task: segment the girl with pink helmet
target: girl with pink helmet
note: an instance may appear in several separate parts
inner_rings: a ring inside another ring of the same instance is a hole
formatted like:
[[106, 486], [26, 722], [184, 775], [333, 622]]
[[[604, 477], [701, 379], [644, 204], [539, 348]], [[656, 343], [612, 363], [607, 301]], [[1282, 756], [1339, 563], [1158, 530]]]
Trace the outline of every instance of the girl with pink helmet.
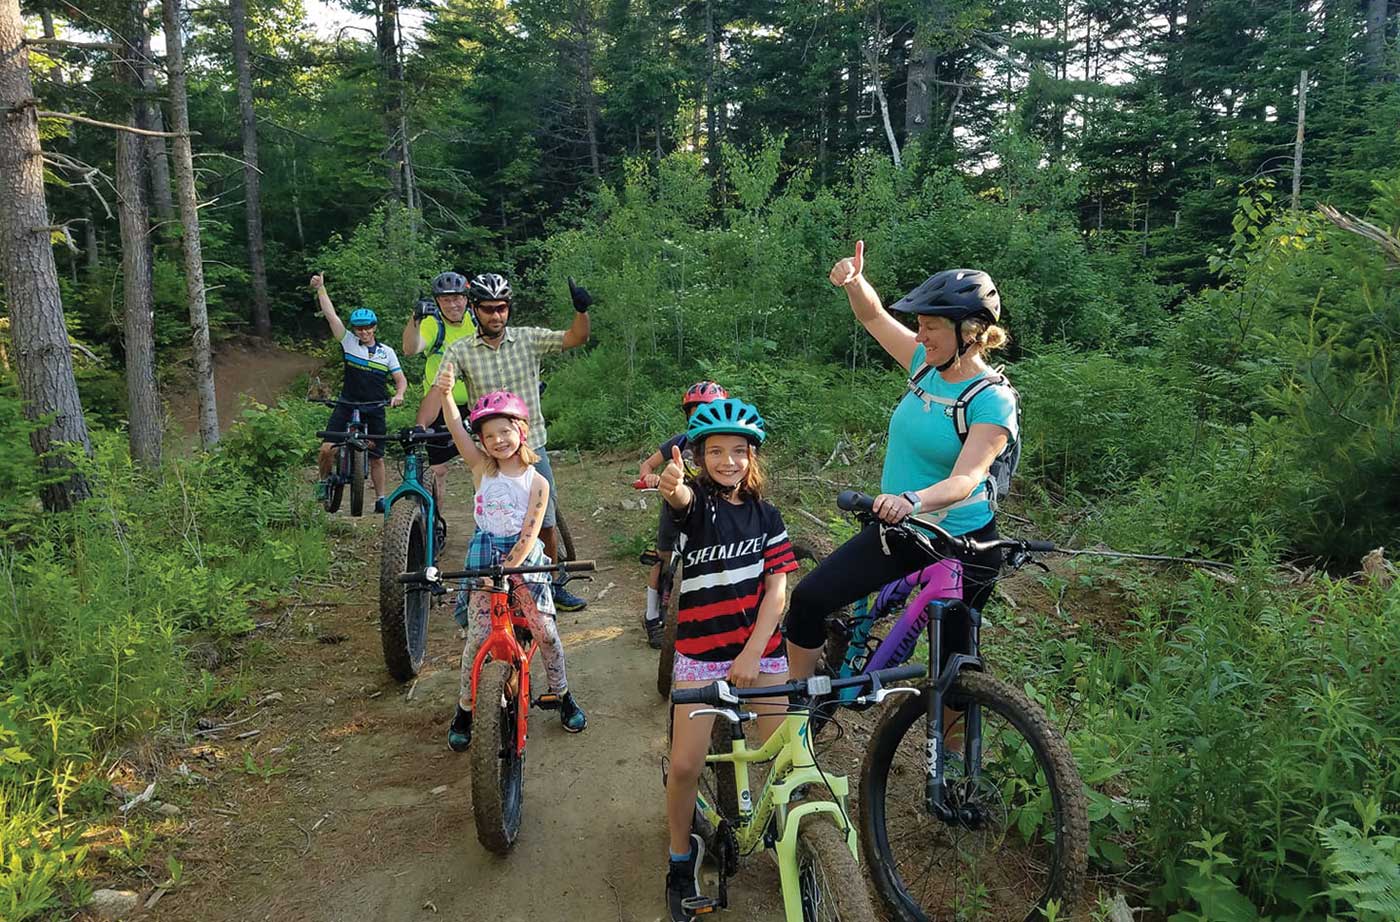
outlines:
[[[454, 401], [442, 398], [444, 420], [462, 457], [470, 467], [476, 484], [474, 507], [475, 528], [466, 559], [466, 568], [489, 567], [500, 559], [506, 567], [549, 565], [539, 534], [548, 500], [549, 482], [533, 467], [539, 456], [528, 446], [529, 408], [520, 397], [506, 390], [482, 395], [469, 412], [466, 426]], [[579, 732], [586, 727], [586, 717], [568, 689], [563, 650], [553, 616], [555, 609], [548, 574], [523, 576], [536, 602], [525, 613], [531, 632], [539, 641], [549, 684], [548, 697], [557, 697], [563, 727], [570, 732]], [[471, 741], [471, 671], [476, 653], [490, 629], [489, 597], [485, 592], [459, 593], [455, 617], [467, 632], [462, 656], [459, 702], [447, 737], [451, 750], [466, 751]], [[455, 380], [455, 365], [445, 360], [433, 385], [440, 398], [450, 394]]]

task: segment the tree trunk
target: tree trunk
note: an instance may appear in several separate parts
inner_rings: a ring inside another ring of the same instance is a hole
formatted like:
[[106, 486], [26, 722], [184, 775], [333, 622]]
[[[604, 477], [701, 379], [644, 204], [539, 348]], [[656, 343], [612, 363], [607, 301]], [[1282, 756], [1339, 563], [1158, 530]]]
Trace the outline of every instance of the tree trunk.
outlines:
[[262, 220], [260, 188], [260, 171], [258, 165], [258, 143], [247, 38], [246, 0], [230, 0], [229, 7], [233, 54], [237, 78], [244, 165], [246, 228], [253, 298], [252, 311], [255, 335], [265, 340], [270, 338], [271, 331], [265, 259], [265, 247]]
[[172, 128], [178, 135], [174, 140], [175, 169], [182, 233], [181, 237], [187, 298], [192, 337], [194, 371], [199, 407], [199, 430], [202, 444], [208, 449], [218, 442], [219, 430], [202, 258], [202, 251], [189, 128], [186, 79], [180, 23], [180, 0], [161, 0], [166, 44], [168, 84], [170, 93]]
[[24, 414], [30, 420], [52, 419], [30, 434], [30, 443], [44, 471], [58, 481], [43, 487], [40, 496], [47, 511], [65, 510], [90, 495], [90, 489], [62, 449], [65, 444], [90, 455], [91, 447], [74, 376], [54, 257], [47, 230], [50, 221], [44, 196], [42, 158], [27, 49], [22, 45], [25, 29], [17, 0], [0, 0], [0, 110], [8, 114], [0, 120], [0, 275], [9, 299], [11, 355], [15, 364]]
[[715, 73], [717, 65], [717, 54], [713, 8], [713, 0], [705, 0], [705, 38], [707, 61], [705, 88], [706, 127], [707, 132], [705, 149], [711, 176], [717, 180], [721, 169], [721, 155], [718, 125], [717, 101], [715, 90]]
[[1299, 207], [1301, 186], [1306, 112], [1306, 103], [1308, 71], [1304, 68], [1300, 73], [1298, 89], [1297, 119], [1290, 205], [1292, 210], [1297, 211]]
[[591, 171], [595, 178], [601, 179], [597, 123], [598, 119], [597, 106], [597, 96], [594, 89], [594, 80], [592, 56], [592, 41], [591, 30], [585, 21], [582, 37], [581, 79]]
[[1386, 43], [1388, 0], [1368, 0], [1367, 7], [1365, 38], [1365, 59], [1367, 72], [1373, 80], [1382, 80], [1386, 78]]
[[[175, 211], [171, 189], [171, 176], [165, 138], [150, 137], [145, 139], [149, 181], [155, 213], [168, 235], [175, 218]], [[142, 54], [141, 79], [146, 110], [145, 119], [148, 127], [157, 131], [165, 131], [163, 112], [158, 97], [158, 86], [155, 75], [155, 70], [151, 63], [152, 57], [150, 35], [143, 30], [141, 46]]]
[[922, 30], [916, 28], [910, 48], [907, 71], [906, 107], [905, 112], [905, 131], [906, 143], [927, 133], [931, 127], [933, 93], [932, 82], [936, 57], [920, 34]]
[[298, 165], [298, 161], [294, 151], [292, 158], [292, 200], [294, 216], [294, 221], [300, 250], [305, 251], [306, 244], [302, 214], [300, 206]]
[[[117, 131], [115, 181], [122, 252], [124, 344], [128, 408], [128, 435], [131, 459], [148, 468], [158, 468], [161, 459], [163, 412], [156, 383], [152, 278], [152, 243], [148, 203], [148, 138]], [[127, 0], [124, 28], [112, 34], [120, 49], [114, 64], [117, 80], [132, 93], [129, 123], [138, 129], [149, 130], [148, 110], [144, 92], [142, 48], [148, 46], [142, 0]]]
[[383, 80], [380, 96], [383, 100], [384, 128], [387, 141], [388, 178], [393, 196], [399, 201], [406, 204], [403, 176], [403, 139], [400, 135], [403, 121], [400, 114], [401, 100], [402, 67], [398, 54], [397, 25], [399, 6], [396, 0], [384, 0], [380, 6], [377, 24], [377, 44]]
[[879, 49], [885, 40], [878, 12], [875, 21], [873, 40], [865, 49], [866, 60], [870, 70], [870, 74], [879, 107], [883, 125], [894, 163], [897, 169], [902, 168], [900, 149], [892, 125], [889, 112], [889, 107], [880, 72], [880, 58]]

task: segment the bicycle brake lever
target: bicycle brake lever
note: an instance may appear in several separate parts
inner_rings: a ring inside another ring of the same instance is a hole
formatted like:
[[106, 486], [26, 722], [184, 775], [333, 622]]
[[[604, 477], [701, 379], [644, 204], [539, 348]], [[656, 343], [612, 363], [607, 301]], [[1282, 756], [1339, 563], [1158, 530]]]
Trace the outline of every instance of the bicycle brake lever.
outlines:
[[865, 695], [855, 698], [855, 703], [862, 705], [879, 705], [891, 696], [908, 693], [917, 695], [921, 693], [919, 689], [912, 687], [897, 687], [893, 688], [881, 688], [872, 695]]
[[732, 723], [738, 724], [746, 720], [756, 719], [756, 713], [738, 711], [722, 708], [700, 708], [689, 713], [690, 720], [700, 715], [711, 714], [723, 718]]

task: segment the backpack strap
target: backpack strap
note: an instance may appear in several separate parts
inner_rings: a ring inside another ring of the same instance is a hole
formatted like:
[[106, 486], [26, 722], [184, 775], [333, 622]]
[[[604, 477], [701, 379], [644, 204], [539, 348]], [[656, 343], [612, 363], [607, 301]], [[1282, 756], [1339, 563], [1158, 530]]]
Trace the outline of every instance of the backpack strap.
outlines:
[[924, 407], [924, 412], [931, 412], [932, 404], [937, 403], [945, 407], [945, 412], [951, 414], [951, 408], [955, 405], [955, 401], [932, 394], [924, 390], [918, 383], [930, 373], [935, 367], [926, 363], [916, 374], [911, 374], [907, 382], [907, 390], [923, 401]]
[[433, 343], [424, 352], [424, 356], [431, 356], [438, 353], [444, 343], [446, 334], [445, 323], [441, 317], [434, 317], [437, 332]]
[[967, 410], [974, 398], [985, 390], [996, 386], [1009, 385], [1007, 378], [999, 370], [992, 374], [984, 376], [972, 382], [952, 403], [952, 414], [956, 432], [961, 442], [965, 442], [970, 430], [970, 424], [967, 418]]

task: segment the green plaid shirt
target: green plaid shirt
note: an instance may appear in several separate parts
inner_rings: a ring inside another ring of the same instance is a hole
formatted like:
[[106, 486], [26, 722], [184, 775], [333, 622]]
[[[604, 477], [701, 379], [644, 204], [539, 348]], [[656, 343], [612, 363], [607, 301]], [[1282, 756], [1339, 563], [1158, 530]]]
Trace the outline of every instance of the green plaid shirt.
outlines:
[[470, 405], [487, 393], [502, 390], [512, 391], [525, 401], [530, 411], [530, 446], [537, 450], [547, 446], [547, 430], [540, 408], [539, 389], [541, 356], [562, 352], [565, 332], [536, 327], [508, 327], [499, 345], [491, 346], [478, 334], [458, 340], [447, 349], [442, 360], [454, 362], [459, 379], [465, 382]]

